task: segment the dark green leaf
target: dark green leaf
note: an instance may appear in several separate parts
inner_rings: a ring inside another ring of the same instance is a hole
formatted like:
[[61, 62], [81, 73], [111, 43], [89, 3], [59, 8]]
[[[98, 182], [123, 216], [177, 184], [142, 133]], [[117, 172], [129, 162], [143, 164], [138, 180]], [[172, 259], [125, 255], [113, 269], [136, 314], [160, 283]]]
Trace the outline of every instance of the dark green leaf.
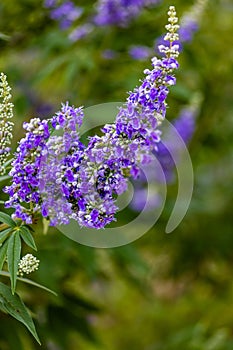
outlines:
[[0, 222], [2, 222], [6, 224], [11, 227], [15, 227], [16, 225], [16, 224], [12, 218], [7, 214], [3, 212], [0, 212]]
[[7, 254], [8, 240], [6, 241], [1, 245], [0, 250], [0, 270], [1, 270], [5, 261], [6, 255]]
[[12, 228], [8, 228], [2, 231], [0, 231], [0, 244], [3, 243], [8, 236], [9, 234], [12, 230]]
[[16, 292], [13, 296], [9, 287], [1, 283], [0, 284], [0, 309], [5, 312], [9, 314], [16, 319], [24, 324], [37, 341], [40, 345], [41, 344], [39, 339], [32, 319], [29, 313], [20, 297], [19, 297]]
[[20, 229], [20, 235], [26, 244], [30, 247], [35, 250], [37, 250], [37, 248], [33, 237], [28, 228], [29, 227], [23, 226], [21, 226]]
[[12, 294], [14, 294], [16, 286], [17, 274], [18, 268], [18, 264], [20, 259], [21, 247], [21, 241], [19, 233], [19, 231], [14, 232], [9, 239], [8, 247], [7, 251], [8, 269], [10, 274], [11, 282]]
[[[52, 290], [48, 288], [43, 285], [37, 283], [29, 279], [20, 277], [17, 277], [17, 280], [34, 286], [44, 290], [56, 296], [58, 296], [58, 294]], [[5, 276], [10, 277], [10, 274], [6, 271], [1, 271], [0, 269], [0, 274], [1, 276]]]

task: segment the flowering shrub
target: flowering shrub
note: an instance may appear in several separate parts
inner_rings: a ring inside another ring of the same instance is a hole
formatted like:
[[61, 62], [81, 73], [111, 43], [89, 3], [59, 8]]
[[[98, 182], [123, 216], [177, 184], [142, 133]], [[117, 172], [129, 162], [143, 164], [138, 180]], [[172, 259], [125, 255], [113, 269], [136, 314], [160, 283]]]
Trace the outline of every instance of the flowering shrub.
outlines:
[[[82, 7], [84, 11], [67, 30], [61, 30], [59, 24], [48, 18], [51, 10], [41, 6], [43, 2], [9, 0], [0, 2], [0, 41], [1, 49], [0, 70], [7, 75], [14, 105], [14, 117], [7, 120], [15, 123], [12, 142], [4, 146], [12, 149], [12, 156], [4, 151], [4, 174], [0, 175], [0, 210], [8, 213], [1, 216], [0, 259], [4, 263], [0, 272], [0, 350], [39, 349], [80, 350], [93, 349], [123, 350], [130, 349], [197, 349], [228, 350], [233, 348], [232, 322], [233, 318], [231, 310], [232, 296], [232, 170], [233, 149], [232, 144], [232, 56], [232, 0], [209, 1], [201, 21], [200, 13], [194, 16], [198, 26], [191, 26], [192, 42], [183, 41], [182, 28], [186, 14], [194, 15], [195, 6], [200, 0], [175, 2], [179, 15], [179, 31], [182, 53], [179, 58], [180, 69], [176, 71], [177, 84], [170, 89], [166, 118], [155, 130], [161, 130], [160, 140], [156, 145], [159, 150], [149, 153], [154, 159], [148, 164], [138, 166], [147, 178], [147, 184], [142, 176], [133, 180], [124, 173], [128, 189], [113, 203], [120, 208], [114, 217], [117, 221], [109, 224], [103, 229], [80, 228], [78, 222], [65, 214], [71, 224], [47, 228], [50, 221], [40, 215], [42, 201], [49, 212], [52, 208], [48, 202], [50, 198], [60, 213], [62, 204], [73, 205], [63, 196], [62, 187], [54, 186], [53, 174], [57, 169], [65, 178], [59, 165], [65, 155], [65, 144], [63, 127], [57, 130], [50, 124], [48, 128], [50, 135], [45, 141], [48, 151], [40, 161], [38, 191], [41, 203], [33, 203], [33, 224], [26, 224], [20, 219], [10, 217], [16, 208], [5, 208], [3, 204], [10, 199], [8, 193], [3, 193], [2, 188], [13, 185], [9, 175], [20, 141], [29, 132], [22, 127], [24, 121], [30, 124], [30, 119], [39, 117], [43, 120], [56, 115], [61, 101], [70, 101], [69, 106], [85, 106], [81, 129], [77, 126], [78, 140], [86, 149], [89, 143], [88, 135], [101, 137], [105, 134], [99, 131], [106, 123], [114, 125], [119, 106], [123, 107], [126, 91], [132, 91], [146, 75], [141, 72], [150, 67], [149, 56], [153, 57], [158, 45], [167, 43], [152, 44], [161, 36], [167, 3], [161, 1], [158, 6], [143, 9], [138, 17], [131, 18], [126, 27], [114, 25], [101, 27], [92, 22], [97, 0], [73, 0], [74, 6]], [[191, 202], [186, 216], [172, 234], [165, 234], [167, 226], [178, 204], [181, 212], [184, 203], [178, 194], [192, 188], [179, 176], [188, 172], [185, 162], [185, 153], [191, 156], [195, 178]], [[92, 24], [92, 32], [73, 44], [68, 36], [78, 25]], [[29, 325], [32, 317], [42, 343], [41, 348], [25, 327], [12, 317]], [[32, 284], [38, 282], [58, 292], [57, 297]], [[192, 138], [187, 149], [175, 130], [174, 123], [183, 137]], [[17, 269], [15, 294], [12, 294], [10, 276]], [[204, 101], [195, 109], [193, 97], [198, 92]], [[129, 238], [127, 245], [112, 249], [102, 249], [113, 245]], [[30, 214], [31, 202], [22, 201], [20, 205]], [[140, 213], [130, 209], [135, 196]], [[61, 219], [52, 212], [48, 214], [55, 219]], [[133, 59], [127, 52], [132, 49]], [[67, 179], [64, 184], [74, 184]]]
[[[168, 46], [160, 45], [159, 50], [166, 56], [162, 59], [152, 58], [152, 70], [145, 70], [146, 76], [139, 87], [135, 88], [130, 94], [125, 105], [119, 111], [114, 125], [104, 125], [102, 138], [95, 136], [89, 139], [89, 143], [86, 148], [79, 140], [76, 129], [82, 125], [83, 112], [81, 108], [70, 107], [68, 103], [50, 120], [44, 120], [34, 119], [23, 125], [27, 132], [26, 137], [20, 141], [12, 166], [10, 174], [13, 178], [12, 185], [6, 187], [4, 191], [11, 197], [5, 206], [15, 208], [14, 216], [30, 224], [38, 210], [49, 220], [51, 225], [64, 224], [69, 223], [69, 218], [76, 219], [80, 225], [92, 228], [102, 228], [113, 220], [117, 209], [114, 196], [123, 193], [127, 187], [126, 178], [130, 175], [136, 177], [138, 173], [138, 165], [150, 162], [150, 152], [157, 149], [157, 144], [160, 139], [160, 132], [158, 126], [165, 116], [166, 110], [166, 98], [169, 91], [169, 87], [175, 84], [175, 79], [172, 73], [178, 66], [177, 60], [179, 45], [173, 43], [178, 41], [178, 27], [174, 9], [171, 7], [169, 14], [169, 23], [166, 27], [168, 32], [164, 38]], [[65, 132], [62, 137], [51, 137], [53, 129], [61, 129]], [[29, 203], [31, 208], [25, 208], [21, 203]], [[47, 198], [43, 197], [43, 193], [47, 194]]]
[[[103, 136], [90, 136], [86, 146], [80, 141], [78, 130], [82, 124], [84, 113], [82, 107], [76, 108], [71, 106], [67, 103], [62, 105], [61, 110], [48, 120], [33, 119], [29, 122], [22, 125], [26, 132], [25, 137], [20, 140], [14, 156], [9, 174], [11, 178], [11, 184], [5, 187], [4, 191], [9, 197], [5, 204], [6, 208], [15, 208], [12, 217], [4, 213], [0, 213], [0, 243], [0, 268], [7, 262], [11, 283], [11, 290], [14, 296], [18, 276], [30, 273], [38, 269], [39, 261], [29, 253], [21, 258], [21, 240], [31, 248], [36, 250], [36, 245], [32, 234], [32, 230], [29, 224], [36, 223], [38, 214], [47, 219], [52, 226], [59, 224], [68, 224], [70, 219], [74, 219], [82, 226], [98, 229], [102, 228], [114, 220], [117, 208], [116, 203], [116, 196], [121, 194], [127, 189], [127, 180], [130, 176], [134, 178], [138, 177], [140, 164], [149, 164], [151, 160], [150, 152], [158, 151], [158, 144], [160, 140], [160, 133], [159, 126], [165, 117], [167, 105], [166, 100], [170, 87], [177, 83], [173, 73], [178, 67], [177, 59], [179, 52], [178, 20], [176, 16], [175, 8], [171, 6], [168, 13], [169, 17], [169, 23], [166, 27], [167, 33], [164, 38], [166, 45], [160, 45], [159, 50], [164, 57], [159, 60], [156, 56], [152, 60], [152, 70], [145, 69], [145, 78], [141, 81], [140, 85], [130, 92], [126, 102], [120, 109], [113, 124], [106, 124], [102, 129]], [[5, 75], [2, 73], [0, 96], [2, 100], [0, 112], [1, 120], [1, 141], [0, 145], [1, 157], [1, 172], [5, 173], [6, 161], [9, 151], [8, 146], [12, 136], [12, 107], [10, 91]], [[39, 342], [33, 323], [25, 309], [23, 303], [16, 294], [19, 311], [21, 315], [20, 321], [24, 323]], [[7, 312], [18, 319], [14, 308], [8, 307]], [[9, 290], [3, 287], [5, 295], [3, 300], [9, 299]], [[3, 301], [5, 312], [8, 301]], [[55, 135], [58, 130], [62, 135]]]

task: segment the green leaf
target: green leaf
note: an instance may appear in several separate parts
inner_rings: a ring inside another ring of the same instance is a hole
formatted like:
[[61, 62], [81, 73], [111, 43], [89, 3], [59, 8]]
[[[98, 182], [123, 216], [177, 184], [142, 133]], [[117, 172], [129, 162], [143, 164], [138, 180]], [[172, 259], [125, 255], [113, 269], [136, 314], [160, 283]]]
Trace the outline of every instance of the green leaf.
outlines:
[[[17, 277], [17, 280], [34, 286], [44, 290], [56, 296], [58, 296], [58, 294], [52, 290], [43, 285], [37, 283], [29, 279], [21, 277]], [[10, 277], [10, 274], [6, 271], [1, 271], [0, 269], [0, 275]]]
[[6, 241], [1, 245], [0, 250], [0, 270], [1, 270], [5, 261], [7, 252], [8, 244], [8, 240]]
[[7, 35], [1, 32], [0, 33], [0, 39], [7, 41], [10, 40], [10, 36]]
[[0, 199], [0, 204], [4, 204], [5, 202], [1, 200]]
[[2, 231], [0, 231], [0, 244], [3, 243], [8, 236], [9, 234], [12, 230], [12, 228], [8, 228]]
[[18, 294], [16, 292], [13, 296], [9, 287], [4, 284], [0, 282], [0, 309], [4, 312], [8, 313], [9, 314], [16, 319], [24, 324], [37, 341], [40, 345], [41, 344], [36, 331], [32, 318]]
[[8, 247], [7, 251], [8, 269], [10, 274], [11, 284], [12, 294], [14, 294], [16, 286], [17, 275], [18, 269], [18, 264], [20, 259], [21, 247], [21, 241], [19, 231], [15, 231], [11, 236], [9, 239]]
[[0, 182], [2, 182], [10, 178], [12, 178], [8, 175], [2, 175], [4, 176], [0, 176]]
[[37, 250], [37, 248], [33, 237], [28, 228], [29, 227], [24, 226], [20, 226], [20, 235], [26, 244], [30, 247], [35, 250]]
[[[3, 167], [5, 168], [9, 165], [10, 165], [14, 158], [12, 158], [8, 160], [4, 163]], [[9, 177], [11, 177], [10, 175]]]
[[0, 221], [4, 223], [13, 228], [14, 227], [16, 227], [16, 224], [12, 218], [7, 214], [3, 212], [0, 212]]

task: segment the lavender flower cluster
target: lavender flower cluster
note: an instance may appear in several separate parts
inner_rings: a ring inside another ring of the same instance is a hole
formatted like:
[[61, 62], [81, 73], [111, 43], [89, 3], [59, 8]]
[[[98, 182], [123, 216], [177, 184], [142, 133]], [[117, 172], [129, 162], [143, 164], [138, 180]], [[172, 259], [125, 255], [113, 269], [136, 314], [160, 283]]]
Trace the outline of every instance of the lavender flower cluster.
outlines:
[[50, 9], [50, 15], [51, 19], [58, 21], [61, 29], [63, 30], [69, 28], [73, 23], [75, 21], [79, 18], [80, 18], [83, 13], [83, 8], [81, 7], [76, 6], [73, 2], [69, 0], [65, 1], [59, 5], [58, 0], [44, 0], [44, 5], [45, 7]]
[[[20, 140], [15, 157], [12, 163], [12, 168], [9, 174], [12, 178], [12, 184], [4, 188], [4, 192], [8, 193], [10, 199], [4, 204], [8, 208], [12, 207], [15, 208], [15, 216], [21, 219], [27, 223], [32, 223], [32, 219], [33, 211], [39, 208], [40, 195], [38, 189], [38, 171], [40, 164], [40, 159], [47, 140], [50, 135], [47, 122], [46, 121], [42, 121], [38, 118], [34, 118], [28, 123], [24, 123], [23, 127], [27, 132], [25, 138]], [[24, 208], [20, 203], [31, 203], [31, 208]]]
[[[11, 207], [15, 208], [14, 216], [21, 219], [27, 223], [32, 223], [35, 213], [42, 209], [42, 215], [47, 216], [45, 213], [44, 205], [42, 205], [41, 190], [42, 186], [41, 173], [41, 165], [48, 153], [50, 142], [50, 137], [54, 129], [58, 129], [63, 126], [64, 130], [65, 150], [68, 151], [70, 137], [72, 137], [69, 132], [76, 130], [76, 125], [80, 126], [83, 116], [82, 108], [74, 109], [67, 104], [62, 106], [62, 108], [60, 112], [50, 120], [41, 120], [37, 118], [32, 119], [29, 123], [24, 123], [23, 126], [27, 132], [25, 138], [21, 139], [15, 154], [15, 158], [12, 163], [12, 168], [9, 174], [12, 178], [12, 185], [4, 187], [4, 192], [8, 193], [10, 199], [4, 204], [7, 208]], [[53, 172], [53, 181], [56, 174]], [[22, 205], [26, 203], [26, 207]]]
[[[75, 26], [69, 34], [69, 38], [73, 43], [83, 38], [84, 38], [94, 30], [96, 26], [110, 26], [127, 27], [134, 18], [138, 17], [144, 8], [152, 6], [159, 3], [161, 0], [98, 0], [95, 6], [95, 14], [90, 16], [87, 22]], [[81, 17], [84, 12], [84, 8], [75, 6], [75, 5], [71, 0], [67, 0], [61, 3], [57, 0], [44, 0], [44, 6], [50, 9], [50, 17], [59, 22], [61, 29], [66, 29], [72, 26], [75, 21]], [[182, 16], [179, 32], [180, 50], [182, 50], [182, 43], [190, 42], [198, 29], [201, 18], [207, 4], [208, 0], [197, 0], [193, 6]], [[154, 51], [158, 53], [157, 47], [161, 44], [167, 45], [162, 37], [156, 39], [154, 48], [143, 45], [131, 45], [128, 49], [128, 53], [131, 58], [135, 60], [145, 60], [154, 55]], [[115, 59], [118, 55], [114, 50], [106, 49], [101, 56], [105, 59]]]
[[[82, 24], [74, 26], [73, 30], [69, 33], [69, 39], [74, 42], [83, 38], [93, 31], [96, 26], [110, 26], [127, 27], [134, 18], [139, 16], [143, 9], [143, 8], [152, 6], [161, 1], [159, 0], [98, 0], [94, 7], [94, 12], [90, 15], [88, 20]], [[62, 30], [70, 28], [76, 20], [77, 20], [84, 14], [84, 8], [77, 6], [70, 0], [65, 0], [63, 3], [58, 0], [44, 0], [44, 6], [50, 10], [50, 18], [58, 22]]]
[[[61, 110], [50, 120], [44, 120], [34, 119], [23, 125], [27, 132], [26, 137], [20, 141], [10, 174], [12, 178], [12, 185], [5, 188], [5, 192], [9, 194], [10, 198], [6, 205], [15, 208], [15, 216], [28, 223], [32, 222], [36, 211], [41, 211], [42, 215], [50, 221], [50, 225], [67, 224], [70, 219], [75, 219], [82, 226], [99, 229], [104, 227], [115, 219], [115, 214], [117, 210], [116, 197], [127, 189], [127, 179], [131, 176], [135, 178], [139, 173], [139, 166], [151, 162], [151, 152], [158, 149], [157, 146], [160, 139], [160, 132], [158, 128], [166, 113], [166, 100], [170, 86], [174, 85], [176, 81], [173, 72], [178, 66], [177, 58], [179, 46], [173, 43], [178, 41], [178, 20], [176, 16], [175, 8], [171, 6], [168, 13], [169, 17], [169, 24], [165, 26], [167, 30], [166, 39], [169, 46], [161, 46], [160, 51], [166, 55], [161, 59], [154, 57], [152, 61], [152, 69], [144, 71], [145, 77], [141, 82], [140, 86], [135, 88], [129, 95], [126, 102], [120, 109], [114, 124], [107, 124], [102, 128], [103, 135], [90, 137], [86, 148], [80, 141], [77, 130], [81, 125], [83, 117], [83, 109], [71, 107], [67, 104], [63, 105]], [[54, 129], [63, 135], [53, 135]]]
[[94, 19], [94, 23], [99, 26], [105, 26], [114, 25], [124, 27], [128, 26], [131, 20], [139, 15], [144, 7], [150, 6], [159, 2], [158, 0], [99, 0], [96, 7], [97, 13]]

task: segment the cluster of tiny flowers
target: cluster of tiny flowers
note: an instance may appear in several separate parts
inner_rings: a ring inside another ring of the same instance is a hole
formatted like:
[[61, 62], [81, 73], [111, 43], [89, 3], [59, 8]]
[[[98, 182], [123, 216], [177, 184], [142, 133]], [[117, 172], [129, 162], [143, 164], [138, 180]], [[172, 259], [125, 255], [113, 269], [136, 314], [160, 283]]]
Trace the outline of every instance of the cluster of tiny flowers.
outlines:
[[99, 26], [106, 26], [113, 25], [125, 27], [129, 24], [131, 20], [139, 15], [144, 7], [152, 5], [158, 3], [158, 0], [149, 0], [151, 1], [145, 0], [99, 0], [96, 6], [97, 13], [94, 19], [95, 24]]
[[[179, 51], [181, 51], [183, 47], [182, 43], [190, 42], [193, 38], [194, 34], [197, 32], [201, 18], [207, 4], [208, 0], [197, 0], [197, 1], [181, 18], [180, 23], [180, 27], [178, 32], [179, 34]], [[157, 51], [157, 47], [160, 47], [160, 45], [167, 45], [167, 41], [165, 40], [169, 40], [165, 37], [161, 37], [155, 41], [155, 51]], [[174, 44], [178, 43], [178, 41], [176, 42], [175, 40]]]
[[166, 56], [169, 52], [170, 53], [171, 57], [177, 57], [179, 54], [179, 45], [176, 44], [176, 43], [179, 39], [179, 35], [177, 32], [179, 28], [179, 27], [178, 23], [177, 25], [178, 19], [175, 12], [171, 10], [170, 12], [169, 10], [169, 20], [168, 18], [169, 24], [166, 25], [167, 33], [164, 38], [165, 43], [167, 41], [171, 43], [173, 43], [173, 45], [168, 45], [170, 46], [164, 45], [160, 45], [158, 48], [160, 52], [165, 54]]
[[72, 1], [65, 1], [59, 5], [57, 0], [45, 0], [43, 5], [47, 8], [51, 9], [50, 14], [51, 19], [58, 21], [61, 29], [66, 29], [70, 27], [73, 23], [75, 21], [81, 16], [83, 12], [83, 8], [76, 6], [75, 5]]
[[85, 37], [93, 31], [98, 26], [112, 26], [127, 27], [132, 20], [140, 14], [144, 7], [150, 7], [157, 3], [161, 0], [99, 0], [93, 7], [95, 12], [89, 15], [88, 21], [78, 25], [73, 25], [84, 13], [84, 8], [76, 6], [72, 1], [68, 0], [62, 2], [58, 0], [44, 0], [44, 7], [50, 9], [50, 18], [58, 22], [62, 30], [68, 29], [72, 26], [73, 30], [69, 34], [69, 39], [74, 42], [79, 40]]
[[37, 270], [38, 270], [40, 261], [34, 256], [31, 254], [27, 254], [19, 261], [18, 266], [18, 275], [22, 277], [25, 274], [29, 274]]
[[[117, 208], [114, 203], [115, 202], [113, 194], [121, 194], [127, 188], [126, 181], [123, 171], [125, 164], [122, 164], [122, 160], [120, 154], [121, 150], [117, 148], [115, 131], [114, 125], [106, 125], [103, 129], [104, 135], [101, 137], [95, 136], [90, 138], [88, 145], [82, 154], [82, 158], [80, 160], [80, 154], [74, 154], [73, 159], [70, 159], [71, 163], [71, 169], [70, 179], [67, 177], [66, 187], [70, 194], [69, 201], [73, 202], [73, 210], [76, 210], [76, 219], [81, 226], [85, 226], [91, 228], [102, 228], [112, 221], [113, 221]], [[72, 180], [78, 175], [78, 182]], [[130, 162], [126, 160], [124, 162]]]
[[68, 216], [72, 213], [71, 209], [71, 205], [67, 202], [65, 198], [58, 180], [56, 180], [62, 176], [61, 171], [62, 161], [65, 155], [65, 149], [63, 139], [63, 137], [51, 136], [46, 145], [46, 153], [41, 161], [39, 179], [39, 189], [42, 202], [41, 206], [41, 210], [42, 216], [50, 219], [50, 224], [53, 226], [59, 223], [63, 223], [64, 224], [68, 223], [66, 218], [67, 214]]
[[78, 167], [83, 154], [84, 145], [80, 142], [78, 132], [75, 130], [81, 126], [84, 114], [82, 108], [76, 108], [70, 107], [67, 102], [51, 121], [52, 126], [57, 130], [62, 130], [62, 136], [51, 136], [46, 145], [46, 150], [40, 164], [39, 181], [39, 187], [41, 198], [41, 209], [42, 215], [50, 220], [50, 225], [54, 226], [58, 224], [69, 224], [69, 218], [76, 218], [74, 214], [74, 207], [71, 196], [78, 194], [73, 192], [72, 191], [72, 184], [79, 182], [78, 174], [74, 174], [75, 170]]
[[5, 172], [4, 162], [5, 163], [11, 150], [9, 146], [11, 144], [12, 136], [12, 131], [14, 123], [10, 120], [13, 116], [13, 105], [10, 101], [12, 96], [11, 95], [11, 89], [7, 82], [7, 78], [5, 74], [1, 73], [0, 76], [0, 175], [3, 175]]
[[[165, 57], [169, 51], [170, 57], [178, 57], [180, 49], [180, 45], [179, 44], [181, 40], [179, 35], [177, 32], [180, 27], [177, 23], [178, 19], [175, 14], [171, 11], [169, 11], [169, 23], [166, 27], [167, 31], [167, 34], [163, 37], [162, 37], [157, 40], [156, 39], [156, 44], [155, 51], [165, 55]], [[132, 45], [134, 46], [129, 47], [128, 54], [129, 52], [129, 56], [135, 60], [144, 60], [152, 56], [153, 50], [147, 46], [136, 45]], [[172, 46], [169, 45], [169, 43], [172, 43]]]
[[23, 126], [27, 132], [25, 138], [21, 139], [17, 148], [14, 159], [12, 163], [12, 168], [9, 174], [12, 178], [12, 184], [3, 188], [4, 192], [8, 193], [10, 198], [5, 204], [7, 208], [11, 207], [15, 208], [15, 217], [19, 218], [28, 223], [32, 223], [32, 213], [21, 205], [23, 203], [31, 203], [35, 211], [39, 206], [40, 196], [38, 188], [38, 171], [41, 159], [46, 142], [50, 135], [47, 121], [42, 121], [38, 118], [34, 118], [28, 123], [24, 123]]
[[[60, 2], [57, 0], [44, 0], [44, 6], [50, 10], [50, 18], [58, 22], [61, 29], [64, 30], [74, 26], [72, 25], [82, 16], [84, 12], [83, 8], [75, 5], [72, 1], [68, 0], [69, 1]], [[69, 33], [69, 39], [74, 42], [79, 40], [85, 37], [93, 31], [94, 27], [93, 23], [88, 22], [80, 25], [75, 25], [74, 29]]]
[[[116, 197], [127, 189], [127, 180], [129, 176], [138, 177], [140, 164], [148, 164], [151, 160], [151, 151], [157, 150], [157, 145], [160, 139], [160, 132], [157, 127], [165, 117], [166, 109], [166, 99], [170, 86], [176, 83], [172, 72], [178, 67], [176, 47], [173, 43], [173, 39], [178, 39], [174, 32], [177, 28], [174, 6], [169, 7], [169, 23], [173, 19], [174, 27], [168, 26], [170, 36], [165, 58], [161, 59], [152, 58], [152, 70], [145, 70], [145, 76], [140, 85], [131, 92], [125, 104], [119, 111], [114, 124], [104, 126], [102, 136], [90, 137], [86, 147], [80, 142], [76, 129], [82, 125], [83, 112], [81, 108], [74, 109], [67, 104], [62, 106], [62, 110], [53, 117], [50, 122], [53, 129], [63, 131], [63, 136], [51, 136], [48, 127], [48, 121], [36, 122], [36, 128], [29, 123], [25, 128], [28, 132], [25, 139], [21, 140], [12, 169], [13, 184], [5, 190], [10, 195], [10, 199], [6, 205], [16, 207], [16, 216], [25, 220], [23, 216], [25, 212], [20, 205], [21, 202], [34, 202], [41, 210], [43, 216], [50, 220], [51, 225], [63, 223], [67, 224], [70, 219], [75, 219], [82, 226], [99, 229], [104, 227], [115, 219], [117, 208], [115, 204]], [[27, 212], [26, 219], [30, 220], [31, 216]], [[32, 183], [31, 174], [33, 173], [34, 183]], [[36, 194], [36, 198], [32, 197]]]
[[[84, 151], [82, 160], [77, 161], [74, 156], [74, 161], [78, 166], [71, 166], [71, 181], [68, 180], [67, 188], [70, 195], [69, 200], [77, 204], [77, 216], [76, 218], [80, 225], [98, 229], [113, 221], [117, 208], [115, 204], [115, 197], [125, 191], [127, 187], [127, 178], [130, 176], [136, 177], [139, 172], [139, 168], [140, 164], [148, 164], [151, 160], [150, 152], [157, 149], [157, 144], [160, 139], [160, 131], [156, 128], [164, 118], [166, 111], [166, 98], [168, 94], [170, 86], [175, 84], [175, 79], [172, 74], [174, 69], [178, 68], [178, 64], [175, 57], [179, 56], [172, 44], [173, 38], [178, 39], [175, 35], [174, 28], [168, 28], [174, 33], [170, 38], [169, 46], [165, 58], [160, 60], [155, 57], [152, 60], [152, 70], [145, 70], [146, 76], [139, 87], [135, 88], [130, 94], [125, 105], [119, 110], [115, 124], [109, 125], [105, 125], [103, 129], [103, 137], [95, 136], [90, 138], [89, 143]], [[169, 13], [169, 18], [175, 18], [175, 8], [170, 6]], [[75, 174], [78, 174], [78, 182], [72, 181]]]
[[[24, 123], [23, 126], [27, 132], [25, 138], [21, 139], [15, 154], [15, 157], [12, 163], [12, 168], [9, 174], [12, 178], [12, 185], [4, 187], [4, 192], [8, 193], [10, 198], [5, 204], [6, 207], [11, 207], [15, 208], [14, 217], [19, 218], [29, 224], [33, 222], [34, 213], [42, 208], [42, 212], [45, 213], [45, 210], [42, 204], [41, 192], [43, 195], [43, 182], [40, 177], [41, 171], [44, 167], [45, 159], [49, 153], [49, 149], [47, 143], [53, 131], [64, 127], [65, 152], [69, 150], [71, 137], [70, 130], [75, 130], [76, 125], [81, 126], [83, 115], [82, 108], [75, 108], [71, 107], [67, 104], [62, 106], [62, 109], [50, 120], [41, 120], [37, 118], [32, 119], [29, 123]], [[30, 208], [23, 206], [26, 205], [30, 203]], [[48, 177], [50, 175], [48, 167]]]

